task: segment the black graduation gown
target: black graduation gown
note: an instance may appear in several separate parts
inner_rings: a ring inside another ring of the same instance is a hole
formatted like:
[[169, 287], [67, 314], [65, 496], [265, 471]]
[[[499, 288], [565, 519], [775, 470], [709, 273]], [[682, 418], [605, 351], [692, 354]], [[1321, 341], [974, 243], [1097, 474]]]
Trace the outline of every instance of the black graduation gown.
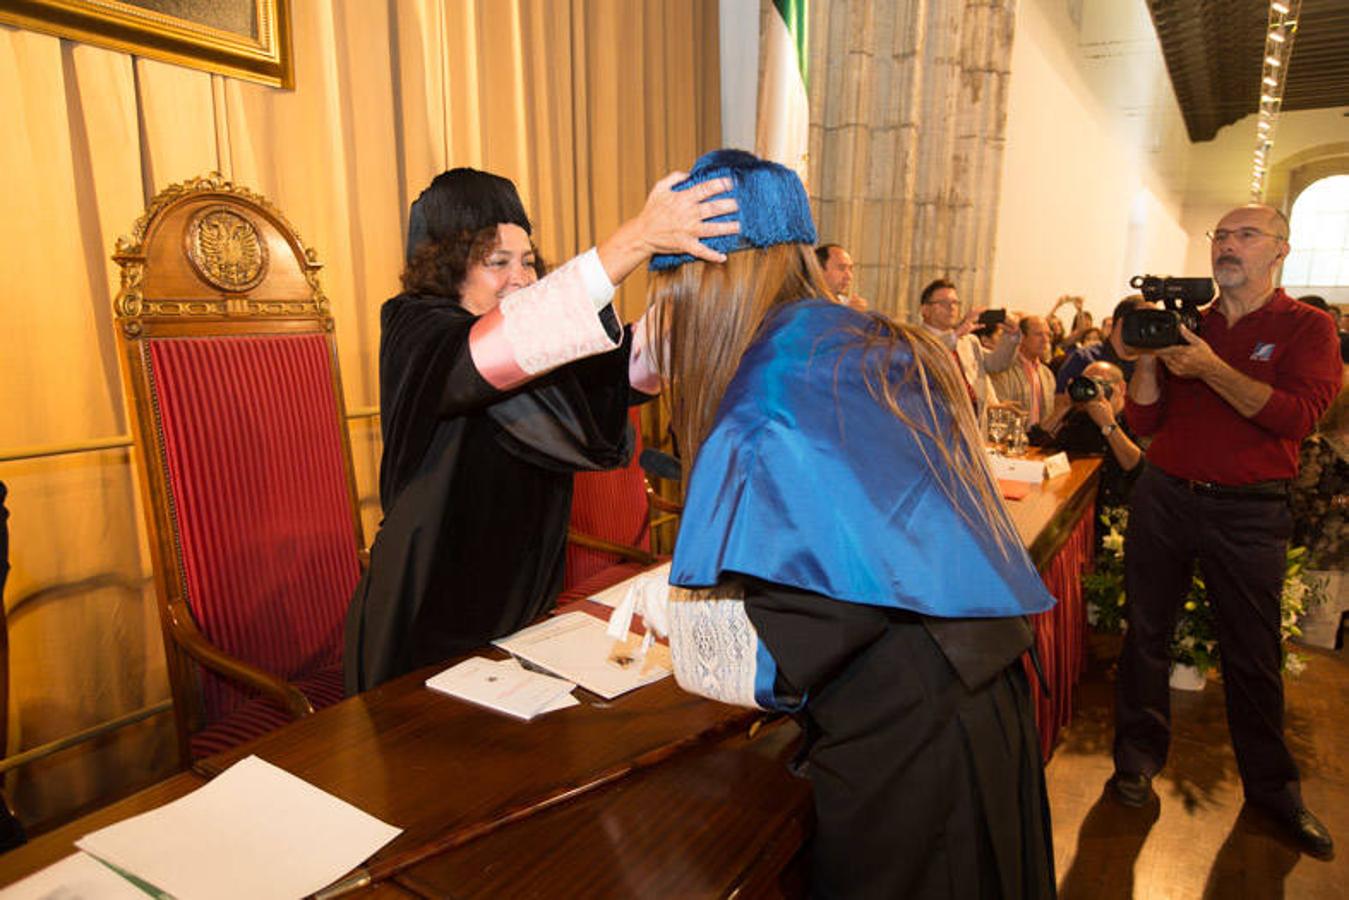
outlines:
[[[633, 437], [626, 418], [630, 392], [627, 374], [631, 329], [623, 329], [619, 349], [566, 365], [509, 393], [487, 384], [473, 364], [467, 341], [476, 317], [449, 299], [403, 294], [385, 303], [381, 314], [380, 383], [384, 448], [379, 482], [385, 517], [371, 549], [370, 565], [358, 584], [346, 621], [345, 684], [348, 694], [367, 689], [412, 669], [448, 659], [519, 629], [547, 610], [561, 587], [574, 471], [622, 466], [632, 457]], [[612, 337], [621, 333], [611, 307], [601, 314]]]
[[806, 734], [803, 771], [812, 783], [817, 822], [812, 847], [812, 897], [867, 898], [1046, 898], [1055, 895], [1051, 829], [1041, 761], [1024, 675], [1018, 659], [1033, 637], [1026, 619], [938, 619], [906, 611], [842, 602], [810, 592], [749, 578], [746, 583], [746, 612], [778, 665], [776, 691], [782, 697], [807, 697], [800, 717]]

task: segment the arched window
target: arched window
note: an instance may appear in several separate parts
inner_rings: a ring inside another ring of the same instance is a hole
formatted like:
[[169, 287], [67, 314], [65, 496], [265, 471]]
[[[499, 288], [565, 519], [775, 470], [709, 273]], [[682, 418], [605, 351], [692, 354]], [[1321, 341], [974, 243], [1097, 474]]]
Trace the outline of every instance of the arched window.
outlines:
[[1292, 250], [1284, 265], [1282, 283], [1294, 294], [1303, 289], [1349, 286], [1349, 175], [1334, 175], [1317, 180], [1299, 194], [1292, 207], [1290, 241]]

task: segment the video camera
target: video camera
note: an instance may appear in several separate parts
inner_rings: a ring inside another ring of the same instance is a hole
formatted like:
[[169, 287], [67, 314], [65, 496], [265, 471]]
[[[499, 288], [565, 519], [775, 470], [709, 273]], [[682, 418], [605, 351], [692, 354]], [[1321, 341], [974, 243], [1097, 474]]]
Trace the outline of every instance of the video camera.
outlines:
[[1131, 347], [1153, 349], [1184, 344], [1178, 328], [1182, 324], [1193, 332], [1199, 329], [1199, 308], [1212, 301], [1214, 294], [1213, 281], [1206, 277], [1171, 277], [1146, 275], [1132, 277], [1130, 286], [1140, 291], [1148, 302], [1162, 302], [1164, 309], [1132, 309], [1125, 313], [1119, 324], [1122, 342]]
[[1069, 380], [1066, 391], [1071, 401], [1075, 403], [1084, 403], [1092, 401], [1103, 394], [1107, 401], [1113, 398], [1113, 390], [1112, 386], [1089, 376], [1079, 375]]

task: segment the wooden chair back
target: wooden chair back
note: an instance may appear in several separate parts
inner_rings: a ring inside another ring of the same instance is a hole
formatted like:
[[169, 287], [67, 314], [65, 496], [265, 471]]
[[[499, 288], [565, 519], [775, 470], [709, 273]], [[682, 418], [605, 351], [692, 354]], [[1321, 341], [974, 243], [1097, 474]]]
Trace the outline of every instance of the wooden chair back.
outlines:
[[[118, 337], [183, 760], [251, 735], [238, 729], [202, 750], [192, 736], [264, 697], [294, 718], [339, 695], [343, 618], [359, 574], [358, 553], [363, 544], [332, 317], [317, 276], [320, 266], [282, 214], [265, 199], [215, 175], [172, 186], [157, 195], [113, 256], [121, 267], [122, 286], [114, 304]], [[316, 679], [328, 686], [314, 697]]]

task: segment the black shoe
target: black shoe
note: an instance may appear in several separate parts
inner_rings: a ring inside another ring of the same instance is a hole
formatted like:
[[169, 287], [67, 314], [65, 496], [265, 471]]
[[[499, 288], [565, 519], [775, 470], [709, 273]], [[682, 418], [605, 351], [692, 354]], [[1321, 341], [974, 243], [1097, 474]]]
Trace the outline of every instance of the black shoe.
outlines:
[[1300, 846], [1307, 854], [1319, 859], [1327, 860], [1333, 858], [1334, 852], [1333, 840], [1328, 830], [1318, 818], [1303, 806], [1298, 806], [1292, 810], [1281, 813], [1271, 810], [1266, 810], [1284, 829], [1286, 834]]
[[1147, 804], [1152, 795], [1150, 777], [1140, 773], [1129, 773], [1117, 770], [1109, 783], [1118, 801], [1127, 806], [1137, 808], [1142, 807]]

